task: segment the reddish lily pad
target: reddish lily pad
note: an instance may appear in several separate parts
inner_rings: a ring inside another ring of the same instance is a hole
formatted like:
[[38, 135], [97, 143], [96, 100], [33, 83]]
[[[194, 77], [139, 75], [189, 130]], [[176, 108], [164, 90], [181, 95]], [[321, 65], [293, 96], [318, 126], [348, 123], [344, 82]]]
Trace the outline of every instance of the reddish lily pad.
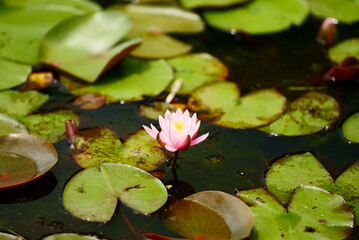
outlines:
[[175, 79], [182, 79], [182, 85], [178, 93], [183, 94], [190, 94], [194, 90], [202, 85], [217, 81], [222, 81], [226, 79], [228, 75], [228, 70], [226, 66], [218, 59], [207, 53], [198, 53], [194, 54], [190, 54], [174, 58], [167, 60], [170, 65], [174, 68], [175, 72]]
[[95, 94], [85, 94], [87, 95], [83, 95], [76, 98], [73, 102], [74, 105], [79, 107], [79, 108], [87, 110], [92, 109], [96, 109], [100, 108], [105, 105], [106, 101], [106, 98], [103, 96]]
[[8, 188], [21, 185], [37, 179], [52, 169], [53, 166], [57, 163], [58, 159], [57, 153], [54, 147], [49, 143], [38, 137], [26, 134], [7, 134], [9, 135], [0, 136], [0, 188]]
[[329, 71], [324, 75], [324, 79], [326, 80], [335, 81], [353, 80], [355, 77], [359, 72], [359, 61], [357, 58], [353, 57], [347, 57], [341, 62], [337, 65], [335, 65], [329, 69]]
[[313, 134], [322, 130], [329, 126], [338, 119], [340, 112], [340, 108], [338, 102], [333, 98], [326, 94], [318, 92], [310, 92], [290, 103], [286, 112], [286, 113], [277, 120], [266, 126], [260, 128], [260, 130], [271, 133], [289, 136], [304, 135]]
[[76, 174], [66, 185], [63, 194], [63, 205], [70, 213], [77, 217], [90, 221], [106, 222], [110, 220], [115, 211], [118, 200], [139, 212], [145, 214], [149, 214], [157, 210], [164, 205], [167, 200], [167, 190], [160, 180], [154, 177], [150, 173], [135, 167], [127, 165], [115, 163], [105, 163], [92, 167], [88, 168]]
[[221, 240], [227, 240], [242, 239], [250, 235], [253, 223], [253, 216], [250, 210], [242, 201], [238, 201], [235, 197], [226, 193], [218, 191], [203, 191], [189, 196], [172, 204], [165, 214], [165, 225], [171, 230], [187, 238], [192, 239]]
[[166, 156], [160, 148], [160, 145], [149, 136], [144, 130], [140, 130], [135, 133], [123, 144], [120, 141], [110, 130], [97, 128], [80, 130], [74, 139], [72, 156], [77, 163], [82, 167], [85, 168], [101, 164], [102, 163], [122, 163], [138, 167], [147, 171], [151, 171], [156, 169], [165, 162]]
[[59, 111], [50, 112], [42, 114], [36, 114], [30, 115], [24, 118], [23, 121], [24, 126], [27, 128], [30, 134], [38, 136], [46, 140], [51, 143], [55, 143], [64, 139], [66, 135], [66, 131], [65, 122], [68, 120], [74, 120], [79, 126], [79, 117], [73, 112], [69, 110], [57, 110]]
[[342, 131], [345, 138], [349, 141], [355, 143], [359, 143], [359, 112], [357, 112], [355, 113], [345, 120], [342, 126]]
[[205, 20], [211, 25], [215, 27], [229, 31], [233, 31], [234, 30], [251, 34], [265, 34], [279, 32], [287, 29], [294, 25], [298, 26], [302, 24], [306, 18], [309, 12], [309, 8], [307, 2], [300, 0], [273, 0], [269, 1], [265, 0], [254, 0], [242, 6], [227, 8], [219, 10], [217, 9], [205, 10], [203, 13]]
[[260, 240], [287, 239], [289, 240], [304, 239], [330, 239], [337, 240], [344, 239], [351, 234], [353, 226], [353, 215], [343, 198], [338, 195], [330, 193], [318, 187], [302, 185], [294, 191], [290, 202], [287, 209], [277, 201], [275, 197], [268, 192], [263, 188], [240, 191], [237, 196], [249, 205], [254, 215], [254, 229], [251, 237]]
[[39, 108], [48, 100], [49, 96], [45, 94], [35, 91], [29, 91], [21, 92], [14, 90], [8, 90], [0, 92], [0, 100], [1, 104], [0, 108], [0, 112], [15, 118], [16, 119], [21, 119], [27, 115], [35, 111]]

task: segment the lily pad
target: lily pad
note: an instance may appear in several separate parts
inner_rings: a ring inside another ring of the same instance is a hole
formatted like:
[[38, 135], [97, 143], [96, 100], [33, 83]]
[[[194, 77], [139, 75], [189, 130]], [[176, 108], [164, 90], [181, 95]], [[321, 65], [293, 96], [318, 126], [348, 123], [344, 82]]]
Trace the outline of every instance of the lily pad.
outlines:
[[57, 233], [59, 234], [54, 234], [47, 236], [41, 239], [44, 240], [99, 240], [101, 239], [95, 236], [84, 235], [72, 233]]
[[64, 139], [66, 135], [65, 121], [70, 120], [74, 120], [78, 126], [79, 124], [79, 119], [77, 115], [73, 112], [69, 110], [57, 110], [57, 111], [40, 114], [36, 114], [30, 115], [24, 118], [23, 121], [24, 126], [28, 129], [29, 133], [32, 135], [38, 136], [46, 140], [51, 143], [55, 143]]
[[217, 1], [211, 0], [180, 0], [181, 5], [186, 8], [193, 9], [193, 8], [206, 7], [225, 7], [237, 4], [245, 3], [251, 0], [221, 0]]
[[154, 60], [150, 61], [144, 60], [139, 60], [131, 58], [126, 58], [119, 66], [97, 82], [89, 86], [76, 89], [71, 92], [75, 95], [92, 94], [98, 94], [106, 97], [107, 102], [130, 101], [143, 100], [143, 95], [156, 96], [166, 89], [173, 77], [173, 71], [168, 65], [165, 60]]
[[49, 143], [38, 137], [26, 134], [7, 134], [9, 135], [0, 136], [0, 188], [8, 188], [22, 185], [39, 178], [49, 171], [57, 163], [58, 159], [57, 153], [54, 147]]
[[226, 66], [218, 59], [207, 53], [198, 53], [194, 54], [190, 54], [166, 60], [174, 68], [175, 74], [175, 79], [180, 79], [183, 81], [180, 89], [177, 93], [184, 94], [189, 94], [195, 89], [205, 84], [217, 81], [222, 81], [226, 79], [228, 75], [228, 70]]
[[153, 104], [151, 105], [141, 105], [139, 109], [140, 114], [145, 117], [150, 119], [157, 120], [160, 115], [163, 116], [165, 115], [166, 110], [170, 110], [171, 112], [175, 112], [177, 108], [173, 104], [169, 104], [165, 102], [153, 102]]
[[101, 164], [102, 163], [122, 163], [138, 167], [147, 171], [151, 171], [156, 169], [165, 162], [166, 156], [160, 148], [160, 145], [151, 138], [144, 130], [140, 130], [135, 133], [123, 144], [114, 135], [109, 129], [92, 128], [88, 129], [80, 130], [74, 139], [72, 157], [81, 167], [85, 168]]
[[345, 0], [306, 0], [309, 4], [312, 14], [319, 17], [323, 18], [330, 17], [335, 18], [340, 21], [345, 23], [349, 23], [349, 24], [354, 22], [359, 21], [359, 14], [358, 16], [359, 8], [359, 1]]
[[345, 138], [349, 141], [355, 143], [359, 143], [359, 112], [356, 112], [347, 119], [344, 122], [342, 126], [342, 131]]
[[93, 82], [105, 71], [126, 56], [128, 52], [140, 43], [140, 39], [134, 39], [117, 44], [127, 33], [131, 26], [130, 18], [118, 11], [113, 11], [107, 10], [85, 15], [72, 17], [64, 21], [53, 28], [47, 33], [41, 42], [39, 61], [42, 63], [47, 64], [66, 72], [88, 82]]
[[1, 58], [0, 59], [0, 90], [2, 90], [12, 88], [20, 85], [26, 82], [27, 79], [32, 69], [30, 65], [27, 65], [14, 62]]
[[0, 240], [24, 240], [24, 238], [14, 235], [6, 233], [0, 232]]
[[334, 46], [329, 49], [329, 56], [332, 61], [338, 63], [342, 62], [346, 58], [351, 56], [356, 58], [359, 59], [359, 38], [352, 38], [344, 41], [340, 42]]
[[216, 191], [203, 191], [189, 196], [172, 204], [165, 214], [165, 225], [171, 230], [187, 238], [192, 239], [221, 240], [227, 240], [242, 239], [248, 236], [252, 230], [253, 220], [253, 216], [251, 210], [241, 201], [237, 198], [224, 192]]
[[29, 91], [21, 92], [13, 90], [0, 91], [0, 101], [1, 103], [0, 108], [0, 112], [10, 116], [16, 119], [21, 119], [27, 115], [35, 111], [39, 108], [48, 100], [49, 96], [45, 94], [35, 91]]
[[110, 220], [115, 211], [118, 199], [123, 203], [141, 213], [146, 214], [152, 213], [164, 205], [167, 200], [167, 191], [161, 181], [145, 171], [135, 167], [127, 165], [115, 163], [105, 163], [84, 170], [76, 174], [66, 185], [63, 194], [63, 205], [73, 215], [82, 219], [93, 221], [105, 222]]
[[165, 34], [148, 32], [141, 35], [142, 39], [142, 43], [135, 49], [130, 53], [131, 56], [139, 58], [152, 59], [169, 58], [184, 54], [189, 52], [192, 48], [192, 46], [188, 44], [181, 41], [175, 39]]
[[0, 113], [0, 136], [2, 135], [6, 135], [12, 133], [22, 133], [27, 134], [28, 132], [24, 125], [22, 125], [22, 124], [11, 117], [8, 116]]
[[251, 237], [260, 240], [287, 239], [330, 239], [334, 240], [344, 239], [351, 233], [353, 225], [353, 215], [351, 211], [348, 211], [348, 207], [343, 198], [338, 195], [330, 193], [318, 187], [301, 185], [293, 194], [287, 210], [268, 192], [262, 188], [240, 191], [237, 196], [249, 205], [254, 215], [254, 229]]
[[151, 5], [119, 4], [121, 5], [114, 5], [109, 9], [115, 9], [119, 10], [129, 16], [133, 23], [133, 27], [131, 30], [131, 35], [141, 33], [151, 32], [164, 33], [196, 33], [200, 32], [204, 30], [204, 24], [199, 15], [194, 12], [189, 11], [176, 7], [171, 6]]
[[16, 61], [31, 64], [38, 63], [39, 40], [52, 28], [67, 18], [84, 13], [78, 9], [70, 7], [62, 8], [53, 8], [50, 6], [45, 5], [43, 6], [35, 6], [27, 8], [16, 8], [0, 6], [0, 56]]
[[277, 120], [266, 126], [260, 128], [260, 130], [271, 133], [289, 136], [304, 135], [314, 134], [324, 129], [337, 120], [340, 114], [340, 108], [338, 102], [330, 96], [326, 94], [318, 92], [309, 92], [301, 97], [290, 103], [286, 112], [286, 113]]
[[293, 191], [302, 184], [304, 185], [320, 187], [326, 189], [332, 184], [333, 184], [333, 180], [329, 173], [317, 159], [317, 158], [307, 151], [306, 153], [300, 154], [288, 155], [281, 158], [273, 163], [266, 176], [266, 184], [267, 188], [272, 194], [276, 196], [279, 201], [283, 204], [287, 204]]
[[249, 34], [266, 34], [279, 32], [288, 29], [293, 25], [298, 26], [302, 24], [306, 18], [309, 12], [308, 2], [301, 0], [273, 0], [269, 1], [265, 0], [252, 0], [247, 4], [237, 7], [228, 8], [221, 10], [216, 9], [210, 10], [205, 10], [202, 15], [209, 24], [215, 27], [229, 31], [236, 30], [236, 31], [245, 32]]
[[216, 118], [212, 122], [225, 127], [238, 129], [253, 128], [258, 127], [269, 123], [277, 119], [284, 111], [286, 107], [286, 98], [275, 89], [263, 89], [252, 92], [244, 96], [239, 98], [239, 90], [234, 83], [226, 82], [219, 82], [206, 85], [197, 89], [191, 96], [190, 103], [191, 108], [196, 111], [204, 110], [209, 111], [209, 115]]

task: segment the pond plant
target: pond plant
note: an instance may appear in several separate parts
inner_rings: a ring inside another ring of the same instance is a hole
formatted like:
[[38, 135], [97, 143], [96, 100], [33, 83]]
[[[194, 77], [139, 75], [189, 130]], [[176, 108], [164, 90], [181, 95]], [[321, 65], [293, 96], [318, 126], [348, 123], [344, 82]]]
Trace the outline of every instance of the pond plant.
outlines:
[[358, 239], [359, 200], [359, 131], [359, 2], [348, 0], [118, 0], [97, 1], [83, 0], [0, 0], [0, 230], [0, 239], [89, 240], [104, 239], [205, 240], [344, 239], [351, 240]]

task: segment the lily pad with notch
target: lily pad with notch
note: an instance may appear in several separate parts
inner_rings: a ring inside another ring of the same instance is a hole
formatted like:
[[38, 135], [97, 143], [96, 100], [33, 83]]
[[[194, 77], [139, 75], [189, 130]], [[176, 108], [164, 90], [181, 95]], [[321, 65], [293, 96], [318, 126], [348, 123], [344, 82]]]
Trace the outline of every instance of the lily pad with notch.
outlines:
[[304, 22], [308, 15], [309, 11], [309, 7], [307, 1], [297, 0], [273, 0], [269, 1], [265, 0], [253, 0], [242, 6], [234, 7], [223, 9], [219, 9], [203, 10], [203, 18], [211, 25], [217, 28], [229, 31], [233, 31], [233, 30], [250, 34], [266, 34], [280, 32], [289, 29], [292, 25], [299, 26]]
[[249, 205], [254, 215], [254, 226], [251, 238], [261, 240], [284, 239], [292, 240], [297, 239], [328, 239], [337, 240], [344, 239], [349, 236], [353, 228], [353, 215], [345, 201], [341, 196], [331, 193], [318, 187], [301, 185], [293, 193], [287, 209], [277, 201], [275, 197], [269, 192], [263, 188], [239, 191], [236, 195]]
[[155, 170], [166, 161], [167, 156], [161, 149], [159, 144], [155, 141], [143, 130], [139, 130], [133, 134], [131, 136], [123, 145], [113, 132], [108, 129], [100, 128], [90, 128], [78, 131], [73, 143], [72, 157], [81, 167], [86, 168], [104, 163], [119, 163], [131, 165], [149, 171]]
[[327, 94], [318, 92], [308, 92], [289, 104], [288, 108], [285, 114], [275, 121], [266, 126], [259, 128], [260, 130], [274, 134], [289, 136], [307, 135], [316, 133], [328, 127], [337, 120], [340, 114], [340, 106], [336, 100]]
[[27, 128], [30, 134], [38, 136], [46, 140], [51, 143], [55, 143], [60, 141], [64, 139], [66, 135], [65, 134], [66, 130], [65, 125], [66, 120], [74, 120], [78, 126], [79, 124], [79, 117], [73, 111], [69, 110], [58, 110], [56, 111], [39, 114], [30, 115], [24, 118], [23, 121], [24, 126]]
[[252, 229], [253, 221], [253, 215], [250, 209], [240, 200], [234, 196], [220, 191], [203, 191], [191, 195], [170, 205], [164, 215], [165, 225], [171, 230], [188, 239], [224, 240], [229, 240], [242, 239], [248, 237]]
[[79, 218], [90, 221], [106, 222], [110, 220], [115, 211], [118, 200], [137, 211], [143, 214], [150, 214], [154, 212], [164, 205], [167, 200], [167, 190], [161, 181], [145, 171], [135, 167], [128, 165], [116, 163], [105, 163], [88, 168], [76, 174], [67, 184], [64, 189], [62, 202], [65, 208], [73, 215]]
[[[57, 163], [58, 159], [57, 153], [54, 147], [46, 141], [36, 136], [25, 134], [9, 134], [0, 136], [0, 189], [2, 189], [19, 186], [35, 180], [42, 176], [52, 169], [53, 166]], [[32, 150], [36, 149], [36, 151]]]

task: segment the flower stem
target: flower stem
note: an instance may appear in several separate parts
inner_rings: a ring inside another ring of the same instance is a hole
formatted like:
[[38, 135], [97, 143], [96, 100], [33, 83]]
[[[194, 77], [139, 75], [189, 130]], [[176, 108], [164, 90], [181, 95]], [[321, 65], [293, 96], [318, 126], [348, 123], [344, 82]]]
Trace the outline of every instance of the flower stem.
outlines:
[[172, 159], [170, 167], [171, 169], [175, 168], [177, 159], [178, 157], [178, 150], [177, 150], [172, 157]]

